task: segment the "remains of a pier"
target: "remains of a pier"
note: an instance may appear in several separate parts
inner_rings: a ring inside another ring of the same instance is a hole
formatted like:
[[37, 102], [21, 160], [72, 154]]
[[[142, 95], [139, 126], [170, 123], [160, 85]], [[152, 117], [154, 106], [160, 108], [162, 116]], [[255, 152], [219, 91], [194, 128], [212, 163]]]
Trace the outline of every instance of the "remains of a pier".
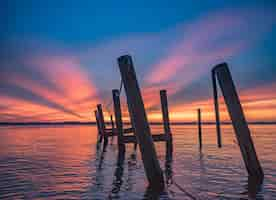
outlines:
[[[98, 130], [98, 144], [104, 139], [104, 147], [108, 142], [108, 137], [112, 136], [117, 136], [117, 140], [119, 153], [119, 157], [123, 156], [125, 152], [125, 144], [130, 143], [139, 144], [145, 171], [150, 187], [155, 190], [164, 190], [164, 177], [157, 158], [157, 154], [155, 149], [154, 142], [162, 141], [166, 142], [166, 157], [172, 158], [173, 146], [169, 117], [167, 94], [166, 90], [160, 90], [160, 96], [164, 133], [151, 135], [151, 132], [146, 114], [142, 97], [131, 57], [128, 55], [118, 57], [118, 62], [123, 85], [124, 85], [130, 119], [132, 127], [124, 129], [120, 100], [120, 96], [121, 90], [116, 89], [112, 90], [113, 103], [115, 119], [115, 127], [111, 115], [111, 128], [106, 128], [103, 114], [102, 105], [98, 104], [95, 114]], [[212, 77], [214, 97], [214, 104], [216, 117], [217, 139], [218, 147], [221, 147], [221, 135], [217, 83], [217, 79], [221, 89], [235, 132], [246, 168], [249, 175], [249, 180], [254, 181], [258, 184], [262, 183], [264, 175], [256, 153], [255, 149], [237, 92], [228, 67], [226, 63], [223, 63], [214, 67], [212, 71]], [[198, 123], [198, 127], [199, 149], [202, 150], [202, 128], [201, 109], [197, 109]], [[169, 161], [172, 160], [165, 158]]]
[[[212, 72], [214, 79], [217, 78], [219, 84], [231, 119], [236, 135], [240, 148], [245, 165], [249, 175], [249, 178], [259, 183], [262, 183], [264, 174], [256, 153], [252, 138], [251, 137], [247, 122], [245, 118], [241, 104], [230, 72], [228, 67], [226, 63], [223, 63], [218, 65], [213, 68]], [[215, 108], [218, 114], [219, 106], [217, 101]], [[214, 87], [216, 87], [216, 80], [214, 80]], [[217, 95], [215, 95], [215, 103], [217, 100]], [[219, 121], [217, 121], [217, 125], [220, 125]]]

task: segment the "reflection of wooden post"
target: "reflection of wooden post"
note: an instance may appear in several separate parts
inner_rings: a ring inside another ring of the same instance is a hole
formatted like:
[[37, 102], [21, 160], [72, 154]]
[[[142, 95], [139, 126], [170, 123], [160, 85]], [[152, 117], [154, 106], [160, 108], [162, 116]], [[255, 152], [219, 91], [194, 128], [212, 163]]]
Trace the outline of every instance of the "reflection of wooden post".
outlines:
[[99, 104], [97, 106], [99, 121], [101, 126], [102, 132], [102, 134], [104, 138], [104, 145], [105, 147], [108, 143], [108, 137], [106, 133], [105, 132], [106, 126], [105, 128], [104, 114], [103, 116], [102, 106], [103, 105]]
[[217, 143], [219, 148], [223, 147], [222, 146], [221, 141], [221, 133], [220, 122], [219, 109], [218, 96], [216, 82], [216, 78], [214, 70], [212, 70], [212, 78], [213, 88], [214, 102], [215, 112], [216, 122], [217, 138]]
[[199, 141], [199, 145], [200, 151], [202, 148], [202, 133], [201, 118], [201, 111], [202, 110], [198, 109], [198, 131]]
[[161, 90], [160, 92], [160, 96], [162, 112], [163, 124], [164, 128], [164, 132], [166, 136], [167, 139], [166, 146], [167, 151], [170, 152], [171, 155], [173, 150], [172, 143], [172, 136], [170, 127], [169, 114], [168, 107], [167, 94], [166, 90]]
[[133, 65], [132, 60], [130, 56], [126, 55], [127, 56], [121, 56], [118, 60], [119, 67], [126, 94], [128, 106], [130, 113], [131, 120], [134, 128], [134, 132], [138, 141], [146, 174], [148, 180], [151, 187], [158, 190], [164, 190], [164, 183], [163, 174], [158, 161], [156, 152], [150, 130], [140, 90]]
[[250, 133], [242, 108], [235, 86], [232, 79], [231, 74], [228, 67], [226, 63], [222, 63], [224, 64], [217, 65], [213, 70], [216, 75], [224, 97], [226, 105], [232, 121], [236, 135], [240, 148], [249, 176], [259, 181], [263, 182], [263, 171], [259, 162]]
[[95, 110], [94, 113], [95, 113], [95, 117], [98, 131], [98, 141], [97, 142], [101, 143], [102, 141], [101, 129], [100, 122], [99, 122], [97, 110]]
[[116, 131], [118, 135], [117, 137], [117, 141], [119, 148], [119, 152], [125, 152], [125, 145], [123, 141], [123, 127], [122, 116], [121, 111], [120, 98], [119, 90], [115, 89], [113, 90], [112, 91], [113, 97], [114, 111], [115, 115]]

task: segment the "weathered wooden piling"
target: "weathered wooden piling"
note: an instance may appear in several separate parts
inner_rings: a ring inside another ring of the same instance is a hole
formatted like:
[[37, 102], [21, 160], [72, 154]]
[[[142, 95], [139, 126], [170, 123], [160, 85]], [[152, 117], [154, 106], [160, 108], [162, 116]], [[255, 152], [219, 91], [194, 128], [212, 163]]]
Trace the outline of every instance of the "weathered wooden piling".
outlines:
[[115, 129], [114, 124], [113, 117], [114, 116], [110, 115], [110, 121], [112, 129], [112, 131], [113, 133]]
[[125, 55], [118, 58], [118, 62], [123, 83], [125, 89], [130, 116], [134, 128], [134, 132], [137, 138], [141, 153], [145, 171], [149, 182], [149, 186], [157, 190], [164, 190], [164, 180], [163, 175], [157, 156], [148, 122], [140, 90], [133, 65], [131, 57], [129, 55]]
[[199, 148], [201, 151], [202, 147], [202, 129], [201, 114], [201, 109], [196, 110], [198, 111], [198, 132], [199, 144]]
[[172, 154], [173, 148], [172, 133], [171, 133], [169, 117], [168, 105], [167, 94], [166, 90], [160, 90], [160, 98], [161, 104], [162, 116], [163, 122], [164, 132], [167, 138], [166, 147], [167, 153]]
[[97, 128], [98, 130], [98, 134], [97, 143], [101, 143], [102, 142], [102, 138], [101, 129], [100, 122], [99, 122], [97, 110], [94, 111], [96, 122]]
[[214, 103], [215, 112], [216, 122], [217, 138], [217, 144], [220, 149], [222, 147], [221, 138], [221, 131], [220, 122], [219, 107], [218, 96], [216, 80], [215, 72], [216, 71], [212, 70], [212, 79], [213, 87]]
[[114, 139], [113, 135], [114, 136], [116, 131], [114, 125], [113, 117], [111, 114], [110, 116], [111, 130], [112, 137], [111, 138], [111, 144], [113, 144], [113, 137]]
[[101, 128], [102, 133], [104, 140], [104, 145], [105, 147], [108, 143], [108, 137], [106, 133], [105, 132], [106, 127], [105, 124], [104, 117], [102, 109], [102, 105], [100, 104], [98, 104], [97, 107], [97, 111], [98, 115]]
[[100, 134], [100, 126], [98, 118], [97, 110], [95, 110], [94, 113], [97, 127], [98, 133], [99, 136]]
[[113, 98], [113, 102], [115, 117], [116, 129], [117, 135], [118, 133], [117, 141], [119, 149], [119, 153], [121, 152], [125, 152], [125, 145], [123, 139], [123, 126], [121, 110], [120, 99], [120, 95], [119, 90], [115, 89], [113, 91], [112, 89]]
[[213, 70], [216, 76], [226, 103], [229, 114], [233, 124], [236, 135], [240, 148], [246, 168], [250, 178], [257, 180], [262, 183], [264, 174], [256, 153], [252, 138], [251, 137], [247, 122], [245, 118], [241, 104], [230, 72], [228, 67], [226, 63], [223, 63], [216, 66]]

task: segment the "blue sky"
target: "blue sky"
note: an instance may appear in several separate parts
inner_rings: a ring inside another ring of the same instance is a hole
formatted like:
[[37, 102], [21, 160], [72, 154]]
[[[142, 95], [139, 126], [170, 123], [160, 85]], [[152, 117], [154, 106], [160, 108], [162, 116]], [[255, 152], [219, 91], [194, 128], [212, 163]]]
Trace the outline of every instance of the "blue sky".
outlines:
[[[201, 99], [207, 101], [211, 98], [210, 71], [214, 65], [224, 61], [228, 62], [239, 90], [248, 96], [251, 90], [264, 91], [255, 100], [270, 103], [264, 107], [276, 108], [276, 104], [267, 100], [275, 98], [272, 94], [276, 83], [275, 41], [276, 27], [275, 1], [223, 1], [219, 0], [205, 1], [72, 1], [10, 1], [1, 2], [0, 66], [1, 78], [0, 95], [10, 103], [12, 99], [16, 104], [12, 110], [13, 104], [7, 107], [5, 101], [0, 106], [0, 112], [4, 121], [20, 121], [27, 117], [23, 114], [17, 114], [22, 110], [45, 108], [43, 112], [39, 112], [34, 116], [29, 116], [28, 120], [48, 120], [37, 116], [50, 116], [54, 120], [89, 120], [89, 102], [92, 108], [97, 102], [109, 102], [111, 89], [119, 85], [120, 77], [116, 61], [117, 57], [125, 53], [132, 54], [138, 76], [145, 93], [145, 100], [153, 116], [158, 106], [158, 101], [152, 102], [152, 90], [167, 88], [169, 92], [170, 102], [176, 105], [175, 109], [183, 113], [190, 104], [202, 105]], [[269, 112], [261, 118], [256, 118], [256, 108], [248, 107], [248, 117], [253, 120], [276, 120]], [[83, 92], [77, 95], [71, 94], [70, 87], [80, 87]], [[64, 83], [58, 79], [57, 75], [66, 77]], [[211, 110], [207, 107], [206, 118], [210, 115]], [[183, 114], [183, 118], [192, 119]], [[85, 105], [79, 105], [80, 100]], [[36, 107], [32, 108], [33, 103]]]

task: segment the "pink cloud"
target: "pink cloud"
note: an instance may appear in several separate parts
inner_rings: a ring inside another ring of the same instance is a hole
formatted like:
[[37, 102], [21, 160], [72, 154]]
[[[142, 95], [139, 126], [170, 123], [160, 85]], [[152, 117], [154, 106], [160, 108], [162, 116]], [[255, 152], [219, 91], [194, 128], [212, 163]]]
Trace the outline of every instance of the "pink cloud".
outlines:
[[[204, 73], [209, 72], [212, 67], [219, 62], [226, 61], [230, 58], [240, 53], [250, 47], [260, 37], [258, 36], [272, 26], [274, 20], [265, 21], [265, 24], [257, 23], [265, 20], [270, 19], [271, 15], [253, 11], [238, 10], [233, 12], [229, 11], [220, 12], [206, 16], [196, 22], [182, 28], [183, 35], [174, 47], [169, 50], [167, 56], [161, 59], [154, 65], [148, 75], [145, 79], [148, 84], [161, 84], [169, 81], [176, 80], [181, 83], [182, 86], [199, 77]], [[256, 25], [260, 30], [256, 31]]]

